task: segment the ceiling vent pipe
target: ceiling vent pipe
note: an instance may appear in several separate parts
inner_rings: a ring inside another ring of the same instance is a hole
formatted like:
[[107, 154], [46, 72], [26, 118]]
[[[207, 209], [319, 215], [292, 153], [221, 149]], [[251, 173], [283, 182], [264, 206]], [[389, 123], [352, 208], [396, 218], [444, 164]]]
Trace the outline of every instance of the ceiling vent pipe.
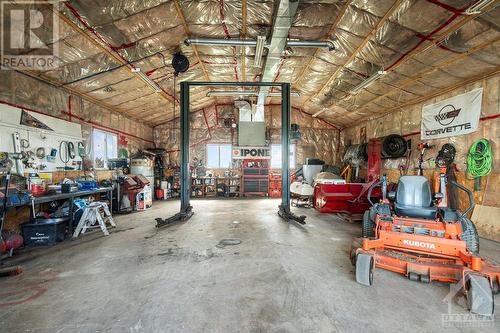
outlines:
[[[184, 41], [186, 46], [195, 45], [224, 46], [248, 46], [257, 47], [257, 40], [245, 39], [226, 39], [204, 38], [189, 38]], [[291, 47], [318, 48], [325, 48], [331, 51], [335, 50], [335, 46], [333, 42], [329, 41], [321, 41], [299, 40], [287, 40], [286, 46]], [[269, 47], [269, 45], [265, 43], [264, 47]]]

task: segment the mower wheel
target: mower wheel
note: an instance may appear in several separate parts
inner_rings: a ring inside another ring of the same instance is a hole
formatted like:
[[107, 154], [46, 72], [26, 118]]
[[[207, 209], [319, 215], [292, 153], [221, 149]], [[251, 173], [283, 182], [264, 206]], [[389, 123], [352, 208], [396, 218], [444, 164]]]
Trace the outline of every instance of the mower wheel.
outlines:
[[418, 274], [413, 272], [409, 272], [408, 275], [409, 280], [414, 281], [419, 281], [419, 276]]
[[462, 228], [462, 232], [461, 239], [466, 242], [466, 247], [471, 253], [475, 254], [479, 253], [479, 238], [477, 230], [474, 224], [471, 220], [466, 217], [462, 217], [460, 220]]
[[374, 257], [371, 255], [363, 253], [359, 253], [356, 258], [356, 281], [361, 284], [367, 286], [371, 286], [373, 283], [373, 279]]
[[475, 274], [470, 274], [468, 283], [469, 287], [467, 293], [467, 304], [470, 312], [481, 315], [485, 316], [489, 316], [493, 315], [494, 311], [494, 301], [492, 289], [490, 284], [489, 279], [484, 276], [479, 275]]
[[374, 230], [375, 224], [370, 217], [370, 212], [369, 210], [365, 211], [365, 212], [363, 216], [362, 225], [362, 237], [365, 238], [375, 237], [375, 232]]
[[428, 275], [420, 275], [420, 280], [422, 283], [426, 283], [426, 284], [430, 283], [430, 276]]

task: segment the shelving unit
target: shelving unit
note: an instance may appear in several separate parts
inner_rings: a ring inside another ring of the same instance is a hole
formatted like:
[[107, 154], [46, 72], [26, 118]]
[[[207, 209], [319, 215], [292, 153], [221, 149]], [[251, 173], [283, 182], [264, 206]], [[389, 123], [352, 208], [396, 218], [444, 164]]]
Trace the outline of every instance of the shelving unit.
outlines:
[[232, 197], [237, 197], [241, 196], [241, 177], [225, 177], [223, 178], [217, 178], [217, 196]]

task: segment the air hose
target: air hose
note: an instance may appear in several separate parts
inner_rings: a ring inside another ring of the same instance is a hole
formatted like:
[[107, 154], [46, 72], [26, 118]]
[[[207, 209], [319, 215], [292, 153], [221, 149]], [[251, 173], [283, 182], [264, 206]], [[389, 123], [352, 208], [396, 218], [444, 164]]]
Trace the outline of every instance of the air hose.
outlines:
[[486, 176], [491, 172], [492, 166], [492, 151], [491, 146], [488, 140], [483, 138], [475, 142], [470, 148], [467, 157], [467, 174], [475, 179], [475, 190], [480, 190], [480, 177]]
[[473, 144], [470, 149], [468, 153], [467, 160], [467, 171], [470, 176], [475, 177], [480, 177], [488, 175], [491, 171], [492, 167], [492, 152], [490, 144], [487, 139], [480, 139]]

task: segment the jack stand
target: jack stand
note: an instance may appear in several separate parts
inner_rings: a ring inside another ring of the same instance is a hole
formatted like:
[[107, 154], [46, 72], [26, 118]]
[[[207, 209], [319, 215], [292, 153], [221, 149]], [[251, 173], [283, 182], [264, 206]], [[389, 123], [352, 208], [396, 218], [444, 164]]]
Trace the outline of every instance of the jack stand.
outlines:
[[185, 221], [189, 219], [193, 216], [194, 213], [192, 209], [193, 208], [190, 204], [186, 209], [166, 219], [158, 218], [156, 218], [157, 223], [156, 226], [158, 228], [162, 227], [179, 223]]
[[305, 221], [306, 217], [307, 216], [301, 215], [303, 216], [298, 216], [294, 214], [290, 211], [288, 207], [281, 205], [279, 207], [278, 215], [282, 218], [288, 221], [288, 222], [293, 221], [297, 222], [303, 225], [307, 223]]

